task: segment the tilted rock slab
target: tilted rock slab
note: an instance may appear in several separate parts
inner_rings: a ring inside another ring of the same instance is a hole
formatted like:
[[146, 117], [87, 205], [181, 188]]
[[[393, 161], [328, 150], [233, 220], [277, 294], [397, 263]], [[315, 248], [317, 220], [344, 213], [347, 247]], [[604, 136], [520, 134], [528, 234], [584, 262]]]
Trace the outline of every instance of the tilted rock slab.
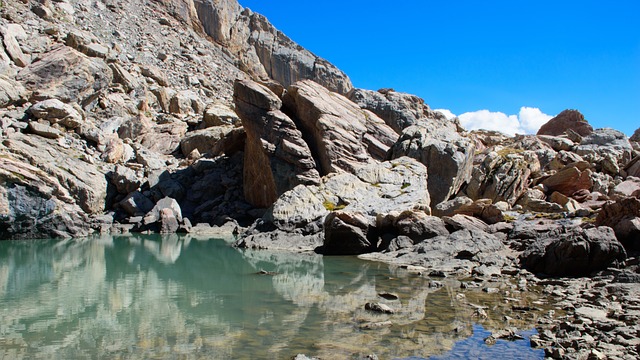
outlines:
[[360, 166], [371, 162], [375, 159], [383, 159], [387, 149], [397, 140], [397, 134], [379, 118], [369, 111], [363, 110], [343, 96], [333, 92], [310, 80], [305, 80], [290, 86], [284, 99], [285, 111], [296, 118], [317, 162], [318, 169], [321, 175], [343, 171], [352, 173]]
[[243, 178], [245, 199], [255, 206], [264, 208], [268, 207], [282, 194], [300, 184], [306, 185], [317, 184], [321, 181], [319, 175], [315, 168], [316, 164], [307, 145], [302, 138], [302, 134], [291, 119], [280, 110], [282, 104], [281, 100], [266, 87], [252, 81], [236, 81], [234, 88], [234, 97], [236, 108], [247, 136], [245, 145]]
[[633, 197], [629, 197], [605, 204], [600, 211], [596, 219], [596, 226], [610, 226], [615, 232], [616, 238], [627, 247], [634, 250], [640, 249], [640, 199]]

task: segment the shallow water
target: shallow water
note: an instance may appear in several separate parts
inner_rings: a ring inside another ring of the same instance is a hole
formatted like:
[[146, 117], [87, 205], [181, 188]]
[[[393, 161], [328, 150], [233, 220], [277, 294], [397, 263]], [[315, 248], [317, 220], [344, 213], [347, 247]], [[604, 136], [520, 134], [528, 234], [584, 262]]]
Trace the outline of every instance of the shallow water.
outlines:
[[[351, 257], [324, 257], [313, 254], [237, 250], [221, 239], [207, 240], [180, 236], [106, 236], [78, 240], [0, 241], [0, 358], [20, 359], [35, 358], [60, 359], [94, 358], [261, 359], [288, 359], [300, 353], [325, 358], [352, 358], [372, 354], [382, 358], [427, 358], [436, 354], [443, 358], [467, 358], [497, 350], [521, 355], [523, 359], [542, 358], [544, 353], [530, 349], [527, 340], [487, 347], [482, 340], [490, 334], [487, 330], [515, 326], [524, 330], [533, 328], [538, 315], [534, 313], [512, 313], [511, 305], [529, 305], [537, 300], [534, 294], [517, 292], [510, 283], [491, 284], [502, 290], [492, 295], [477, 289], [461, 289], [459, 281], [451, 279], [431, 279], [384, 264], [364, 261]], [[397, 311], [391, 315], [375, 314], [363, 309], [367, 302], [383, 302]], [[399, 300], [386, 300], [379, 296], [382, 291], [399, 295]], [[478, 316], [478, 306], [485, 307], [488, 317]]]

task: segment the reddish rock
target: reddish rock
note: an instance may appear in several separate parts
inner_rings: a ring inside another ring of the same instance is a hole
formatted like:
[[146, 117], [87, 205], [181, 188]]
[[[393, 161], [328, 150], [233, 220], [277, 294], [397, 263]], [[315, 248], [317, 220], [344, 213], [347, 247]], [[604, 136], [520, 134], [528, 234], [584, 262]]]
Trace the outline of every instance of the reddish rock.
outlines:
[[588, 169], [589, 164], [585, 162], [577, 162], [569, 165], [543, 181], [543, 185], [548, 189], [548, 193], [555, 191], [559, 192], [567, 196], [571, 196], [576, 192], [580, 190], [590, 190], [593, 186], [593, 181], [591, 178], [592, 171]]
[[581, 136], [587, 136], [594, 132], [591, 125], [585, 120], [583, 115], [578, 110], [565, 110], [542, 126], [537, 133], [537, 135], [542, 135], [559, 136], [565, 134], [566, 130], [571, 130]]
[[614, 229], [617, 239], [630, 249], [640, 249], [640, 199], [631, 197], [608, 203], [603, 206], [596, 219], [596, 226], [608, 226]]

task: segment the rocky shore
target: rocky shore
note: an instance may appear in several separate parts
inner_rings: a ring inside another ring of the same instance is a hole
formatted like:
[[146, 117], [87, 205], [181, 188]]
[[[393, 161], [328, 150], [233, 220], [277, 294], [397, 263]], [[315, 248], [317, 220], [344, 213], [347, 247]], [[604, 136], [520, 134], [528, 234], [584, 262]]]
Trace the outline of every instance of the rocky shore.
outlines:
[[419, 97], [386, 89], [375, 91], [354, 88], [345, 73], [291, 41], [264, 18], [232, 0], [20, 0], [0, 3], [0, 239], [70, 238], [99, 233], [153, 232], [236, 233], [236, 247], [316, 252], [327, 255], [353, 255], [410, 268], [427, 276], [454, 276], [461, 279], [517, 278], [520, 291], [539, 291], [556, 299], [556, 312], [539, 319], [539, 333], [531, 342], [553, 358], [637, 358], [640, 353], [639, 299], [640, 264], [640, 129], [631, 137], [613, 129], [594, 129], [578, 110], [565, 110], [545, 124], [536, 135], [507, 136], [494, 131], [468, 131], [431, 108]]

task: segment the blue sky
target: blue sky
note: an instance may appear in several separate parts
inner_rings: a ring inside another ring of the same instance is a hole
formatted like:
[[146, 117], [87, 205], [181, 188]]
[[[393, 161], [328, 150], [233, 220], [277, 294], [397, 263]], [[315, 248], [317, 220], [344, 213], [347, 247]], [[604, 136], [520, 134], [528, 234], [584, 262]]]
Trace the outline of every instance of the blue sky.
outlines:
[[376, 90], [385, 87], [420, 95], [433, 109], [447, 109], [457, 115], [468, 113], [467, 127], [492, 124], [497, 128], [531, 132], [550, 116], [568, 108], [579, 109], [594, 127], [612, 127], [631, 135], [640, 124], [640, 1], [549, 1], [545, 0], [477, 1], [439, 1], [415, 0], [403, 1], [325, 0], [320, 2], [284, 0], [239, 0], [242, 5], [265, 15], [275, 26], [301, 45], [331, 62], [348, 74], [356, 87]]

